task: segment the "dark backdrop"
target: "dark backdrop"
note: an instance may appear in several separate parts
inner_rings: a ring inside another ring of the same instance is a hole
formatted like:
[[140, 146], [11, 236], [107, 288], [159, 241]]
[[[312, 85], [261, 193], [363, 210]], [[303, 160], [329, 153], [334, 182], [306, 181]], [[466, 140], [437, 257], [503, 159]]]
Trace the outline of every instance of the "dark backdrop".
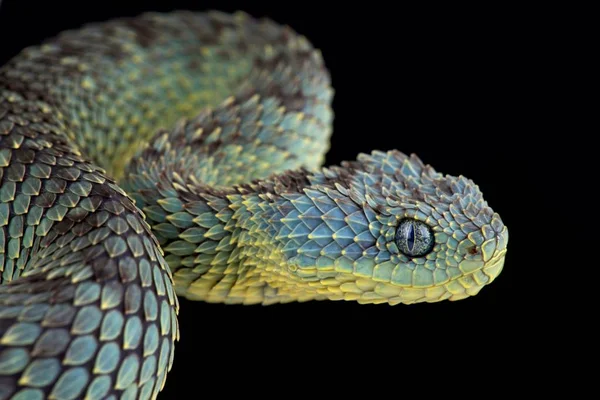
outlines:
[[[530, 49], [529, 36], [516, 34], [520, 18], [493, 10], [436, 9], [432, 6], [419, 10], [364, 4], [359, 8], [311, 3], [279, 2], [274, 6], [212, 1], [80, 2], [4, 0], [0, 8], [0, 65], [27, 45], [34, 45], [66, 28], [75, 28], [86, 22], [133, 15], [150, 10], [197, 9], [245, 10], [255, 16], [268, 16], [305, 34], [322, 51], [333, 78], [336, 93], [334, 134], [327, 164], [355, 158], [357, 153], [396, 148], [406, 153], [415, 153], [442, 173], [467, 176], [479, 184], [491, 206], [501, 215], [511, 234], [505, 270], [493, 284], [483, 289], [478, 296], [454, 303], [448, 302], [410, 306], [360, 305], [348, 302], [322, 302], [251, 307], [215, 305], [181, 300], [180, 321], [181, 339], [177, 346], [174, 369], [169, 376], [163, 398], [177, 398], [205, 384], [225, 396], [243, 386], [257, 393], [284, 377], [288, 393], [295, 393], [299, 387], [334, 377], [361, 385], [360, 370], [390, 371], [385, 362], [392, 362], [392, 369], [411, 370], [410, 366], [424, 361], [437, 371], [450, 368], [455, 359], [470, 362], [474, 368], [498, 348], [507, 350], [527, 332], [523, 324], [536, 316], [538, 301], [529, 290], [533, 284], [524, 278], [528, 269], [536, 267], [525, 224], [537, 215], [528, 215], [534, 200], [529, 192], [535, 184], [534, 152], [525, 139], [531, 128], [520, 120], [528, 111], [522, 84], [523, 57]], [[527, 352], [518, 359], [527, 361]]]

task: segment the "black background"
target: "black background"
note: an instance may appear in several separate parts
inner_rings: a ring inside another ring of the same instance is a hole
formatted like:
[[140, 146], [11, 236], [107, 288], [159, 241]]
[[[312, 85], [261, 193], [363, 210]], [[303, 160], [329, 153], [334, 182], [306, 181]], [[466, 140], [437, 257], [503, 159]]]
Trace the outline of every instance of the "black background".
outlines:
[[[24, 47], [34, 45], [66, 28], [77, 28], [83, 23], [153, 11], [218, 9], [228, 11], [242, 9], [257, 17], [267, 16], [304, 34], [320, 49], [333, 76], [335, 123], [328, 165], [355, 158], [358, 153], [397, 148], [406, 153], [414, 153], [441, 172], [473, 178], [510, 230], [510, 240], [505, 268], [500, 277], [477, 296], [462, 301], [408, 306], [360, 305], [349, 302], [319, 302], [268, 306], [226, 306], [181, 300], [180, 324], [181, 338], [162, 398], [178, 398], [205, 385], [225, 396], [243, 390], [260, 393], [283, 379], [285, 396], [307, 389], [322, 380], [341, 379], [355, 391], [374, 382], [361, 382], [361, 370], [384, 374], [394, 380], [394, 370], [413, 371], [415, 363], [424, 363], [422, 371], [451, 371], [455, 362], [461, 361], [475, 369], [486, 360], [508, 357], [528, 333], [525, 326], [535, 319], [540, 308], [527, 269], [536, 267], [527, 225], [537, 215], [531, 211], [535, 181], [535, 151], [525, 138], [532, 127], [521, 119], [532, 106], [522, 99], [528, 96], [522, 75], [536, 39], [523, 30], [519, 13], [495, 9], [437, 9], [432, 5], [419, 10], [398, 8], [387, 3], [336, 6], [320, 3], [277, 2], [278, 6], [258, 5], [249, 2], [187, 1], [106, 2], [16, 1], [4, 0], [0, 8], [0, 66]], [[527, 350], [510, 360], [513, 365], [528, 362]]]

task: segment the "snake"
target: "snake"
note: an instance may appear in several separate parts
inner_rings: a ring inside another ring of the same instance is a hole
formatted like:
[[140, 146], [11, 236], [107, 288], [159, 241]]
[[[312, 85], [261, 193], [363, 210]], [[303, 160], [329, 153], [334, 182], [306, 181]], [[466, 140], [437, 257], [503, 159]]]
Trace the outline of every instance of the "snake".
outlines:
[[374, 150], [333, 166], [324, 165], [333, 131], [334, 86], [320, 49], [289, 26], [240, 12], [178, 10], [164, 13], [153, 12], [86, 24], [24, 49], [0, 68], [0, 367], [0, 399], [153, 399], [159, 396], [174, 361], [175, 343], [180, 339], [178, 298], [243, 306], [329, 300], [390, 305], [455, 301], [475, 296], [503, 271], [509, 233], [499, 214], [491, 209], [477, 184], [465, 177], [440, 173], [413, 153]]

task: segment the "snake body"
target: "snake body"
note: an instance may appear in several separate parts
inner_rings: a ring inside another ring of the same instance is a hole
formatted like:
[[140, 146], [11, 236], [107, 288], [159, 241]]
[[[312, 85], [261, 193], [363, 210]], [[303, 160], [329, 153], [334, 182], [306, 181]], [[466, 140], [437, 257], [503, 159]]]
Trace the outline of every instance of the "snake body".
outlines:
[[[499, 215], [489, 207], [476, 184], [467, 178], [442, 175], [413, 155], [376, 151], [336, 166], [322, 167], [332, 131], [332, 88], [321, 54], [304, 37], [269, 20], [259, 20], [244, 14], [172, 12], [91, 24], [24, 50], [0, 69], [0, 297], [0, 399], [154, 399], [163, 387], [174, 358], [174, 345], [179, 336], [177, 295], [196, 300], [237, 304], [264, 304], [325, 299], [394, 304], [458, 300], [475, 294], [498, 275], [503, 267], [508, 235]], [[406, 254], [430, 231], [432, 243], [426, 255], [413, 257]]]

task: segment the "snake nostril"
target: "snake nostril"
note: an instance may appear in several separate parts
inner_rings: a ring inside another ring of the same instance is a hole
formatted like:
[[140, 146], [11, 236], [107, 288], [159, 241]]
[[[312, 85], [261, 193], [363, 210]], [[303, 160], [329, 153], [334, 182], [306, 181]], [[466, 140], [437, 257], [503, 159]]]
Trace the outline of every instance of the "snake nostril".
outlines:
[[479, 254], [479, 249], [478, 251], [477, 246], [474, 245], [472, 246], [468, 249], [468, 253], [472, 255], [476, 255]]

